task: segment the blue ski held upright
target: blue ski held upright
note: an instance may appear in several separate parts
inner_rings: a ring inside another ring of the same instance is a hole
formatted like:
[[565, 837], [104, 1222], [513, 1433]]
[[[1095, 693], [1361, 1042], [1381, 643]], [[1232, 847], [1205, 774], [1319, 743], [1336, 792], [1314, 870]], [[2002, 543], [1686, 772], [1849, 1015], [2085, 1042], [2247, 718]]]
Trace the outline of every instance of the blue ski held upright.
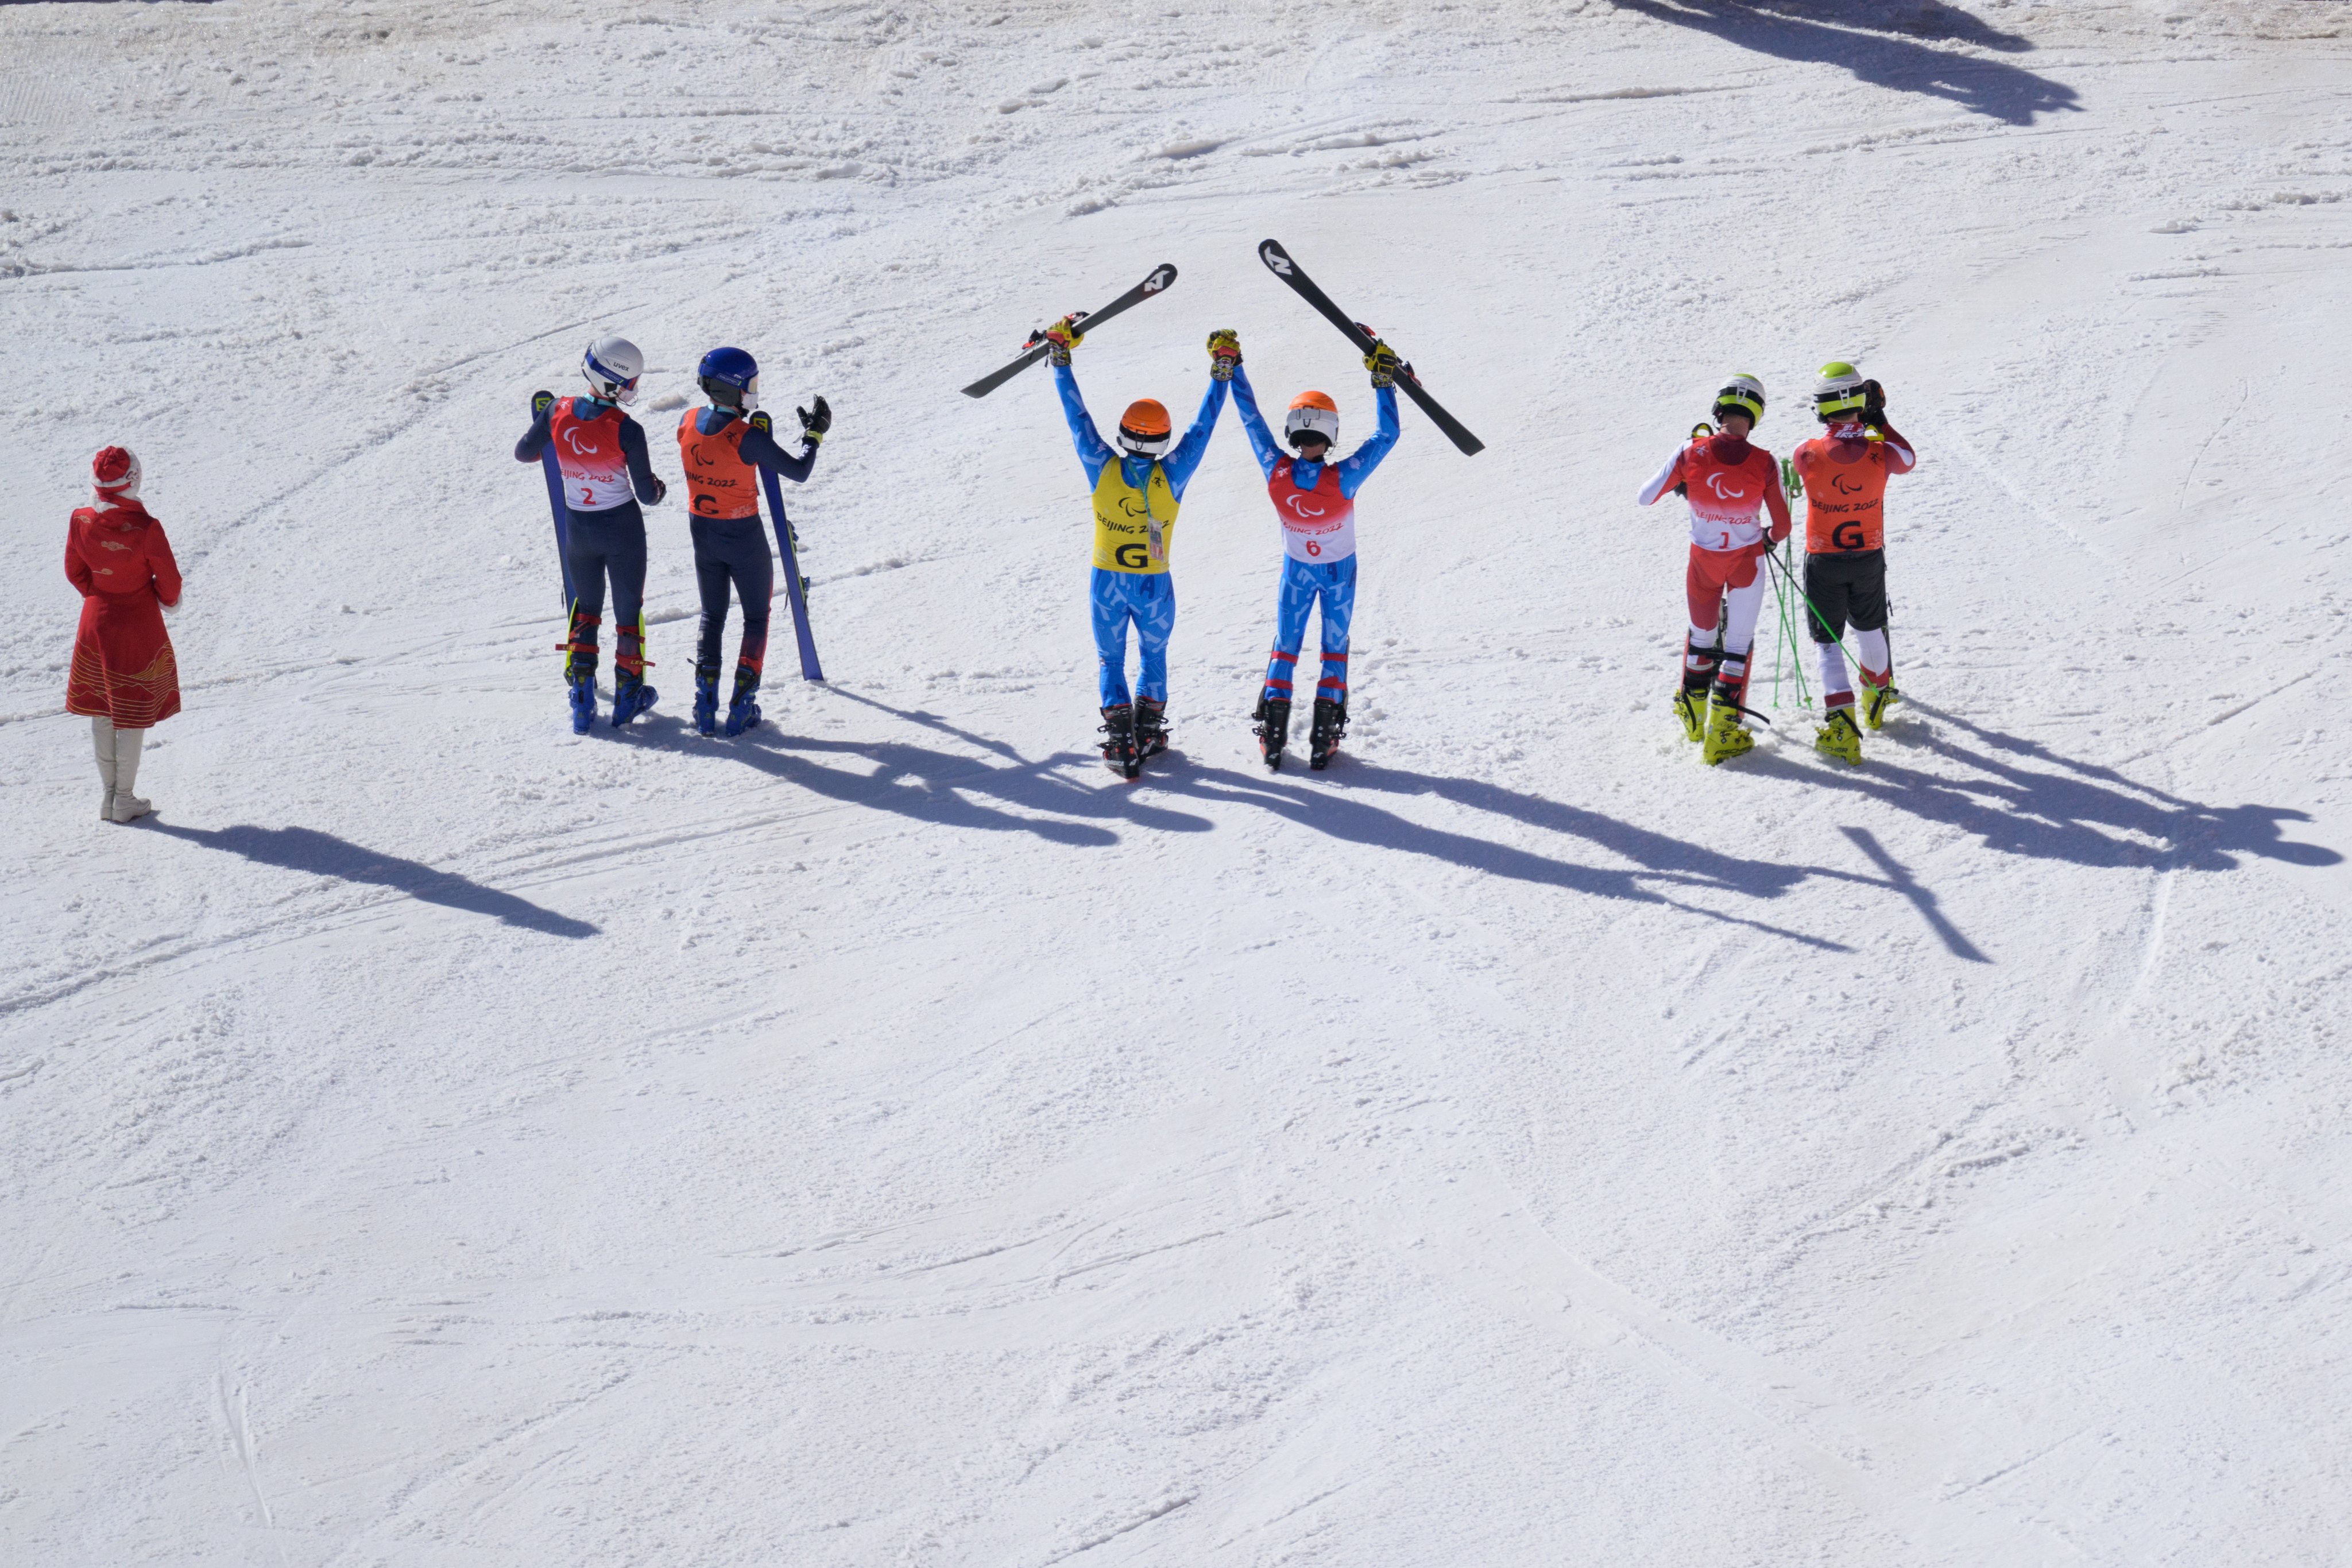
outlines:
[[[574, 601], [569, 565], [566, 492], [554, 447], [551, 443], [541, 454], [541, 459], [551, 508], [562, 582], [562, 604], [567, 612]], [[542, 391], [532, 393], [530, 407], [535, 421], [544, 413], [555, 400], [551, 392]]]
[[[783, 576], [793, 616], [803, 680], [821, 683], [825, 680], [814, 644], [792, 541], [792, 530], [782, 499], [779, 480], [773, 472], [762, 466], [760, 472], [777, 540]], [[772, 426], [769, 414], [763, 411], [752, 413], [748, 422], [763, 434], [772, 434]]]

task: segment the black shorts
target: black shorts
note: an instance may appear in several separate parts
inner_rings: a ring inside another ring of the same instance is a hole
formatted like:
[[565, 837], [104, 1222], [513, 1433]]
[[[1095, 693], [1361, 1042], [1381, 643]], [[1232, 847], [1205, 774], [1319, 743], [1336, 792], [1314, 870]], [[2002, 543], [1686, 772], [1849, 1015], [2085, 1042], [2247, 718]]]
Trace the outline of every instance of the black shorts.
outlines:
[[1807, 554], [1802, 586], [1814, 612], [1808, 617], [1811, 639], [1820, 644], [1837, 642], [1849, 623], [1857, 629], [1870, 632], [1885, 627], [1888, 611], [1883, 549], [1843, 553]]

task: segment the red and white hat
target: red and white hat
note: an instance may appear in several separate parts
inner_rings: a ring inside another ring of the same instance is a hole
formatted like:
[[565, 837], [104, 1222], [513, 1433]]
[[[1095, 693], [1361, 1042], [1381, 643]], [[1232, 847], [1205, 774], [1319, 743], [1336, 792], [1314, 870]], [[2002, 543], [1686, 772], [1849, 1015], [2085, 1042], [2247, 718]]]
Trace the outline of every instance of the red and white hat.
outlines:
[[137, 498], [141, 478], [141, 465], [135, 455], [126, 448], [110, 445], [96, 453], [92, 462], [92, 472], [95, 489], [101, 499], [116, 500]]

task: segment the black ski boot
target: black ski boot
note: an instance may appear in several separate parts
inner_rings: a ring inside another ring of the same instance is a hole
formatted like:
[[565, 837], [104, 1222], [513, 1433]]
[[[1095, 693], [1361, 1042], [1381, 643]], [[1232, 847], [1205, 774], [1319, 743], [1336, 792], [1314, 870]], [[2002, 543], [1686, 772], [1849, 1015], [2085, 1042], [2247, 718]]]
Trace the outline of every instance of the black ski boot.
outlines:
[[1324, 770], [1338, 749], [1346, 727], [1346, 711], [1344, 703], [1319, 698], [1315, 701], [1310, 742], [1310, 769]]
[[1289, 731], [1289, 700], [1262, 696], [1253, 716], [1257, 723], [1255, 731], [1259, 740], [1262, 758], [1270, 770], [1280, 770]]
[[1141, 770], [1141, 758], [1137, 750], [1133, 710], [1128, 704], [1104, 707], [1101, 712], [1104, 722], [1100, 728], [1105, 737], [1101, 748], [1101, 755], [1107, 765], [1128, 779], [1138, 779]]
[[1167, 749], [1169, 732], [1164, 720], [1164, 704], [1148, 699], [1139, 699], [1135, 706], [1134, 719], [1136, 747], [1139, 758], [1145, 759], [1160, 755]]

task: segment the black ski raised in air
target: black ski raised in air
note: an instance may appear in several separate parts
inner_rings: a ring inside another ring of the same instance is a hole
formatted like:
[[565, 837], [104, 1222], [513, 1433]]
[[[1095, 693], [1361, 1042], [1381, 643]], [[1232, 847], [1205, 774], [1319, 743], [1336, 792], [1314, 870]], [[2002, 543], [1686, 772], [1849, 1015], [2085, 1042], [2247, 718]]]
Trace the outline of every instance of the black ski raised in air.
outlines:
[[[1277, 241], [1267, 238], [1258, 247], [1258, 255], [1267, 268], [1336, 326], [1362, 354], [1371, 354], [1374, 347], [1372, 339], [1360, 325], [1340, 309], [1302, 269]], [[1397, 384], [1465, 455], [1483, 451], [1484, 444], [1443, 407], [1423, 387], [1408, 364], [1403, 366]]]
[[[1100, 309], [1079, 318], [1081, 331], [1089, 331], [1145, 299], [1171, 287], [1178, 274], [1174, 264], [1160, 264], [1143, 281]], [[965, 395], [974, 398], [983, 397], [1046, 355], [1049, 347], [1040, 331], [1032, 335], [1022, 355], [999, 370], [962, 389]]]

